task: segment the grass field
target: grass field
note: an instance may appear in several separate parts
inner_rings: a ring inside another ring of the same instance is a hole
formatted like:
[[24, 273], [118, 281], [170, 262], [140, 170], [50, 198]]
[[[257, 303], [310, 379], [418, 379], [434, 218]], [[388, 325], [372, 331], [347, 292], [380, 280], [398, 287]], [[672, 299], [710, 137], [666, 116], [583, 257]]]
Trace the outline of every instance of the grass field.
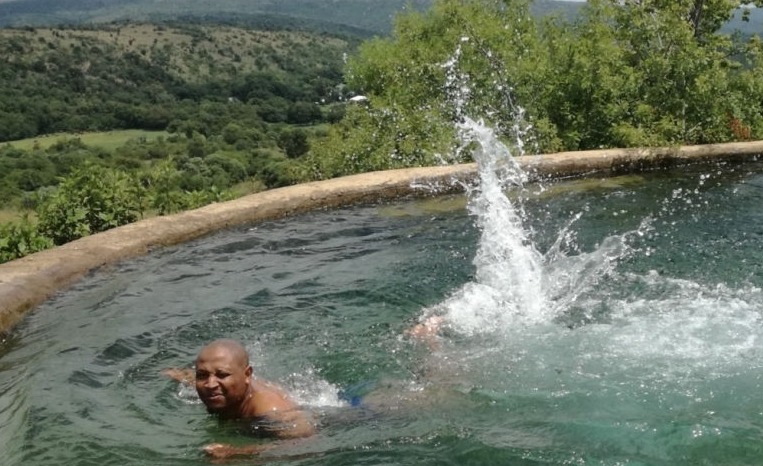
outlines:
[[41, 149], [45, 149], [60, 141], [78, 138], [85, 144], [89, 146], [101, 148], [108, 151], [112, 151], [125, 144], [130, 140], [141, 138], [148, 140], [152, 140], [161, 136], [166, 137], [170, 134], [164, 131], [123, 130], [113, 131], [75, 134], [67, 133], [50, 135], [9, 142], [6, 143], [23, 150], [30, 150], [36, 147]]

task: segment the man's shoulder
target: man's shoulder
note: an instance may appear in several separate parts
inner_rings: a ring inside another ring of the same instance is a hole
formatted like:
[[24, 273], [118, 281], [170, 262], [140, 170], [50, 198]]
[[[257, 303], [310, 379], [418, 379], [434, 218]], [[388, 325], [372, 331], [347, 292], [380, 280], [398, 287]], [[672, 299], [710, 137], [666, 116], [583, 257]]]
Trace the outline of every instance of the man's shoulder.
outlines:
[[286, 391], [277, 385], [266, 381], [259, 380], [254, 383], [254, 396], [250, 399], [249, 417], [255, 420], [254, 429], [261, 435], [271, 435], [281, 438], [291, 438], [306, 437], [312, 435], [315, 430], [315, 422], [309, 413], [305, 411], [288, 395]]
[[251, 400], [252, 406], [257, 416], [266, 415], [275, 411], [286, 411], [298, 408], [298, 406], [291, 398], [286, 391], [277, 385], [267, 381], [261, 380], [254, 380], [254, 395]]

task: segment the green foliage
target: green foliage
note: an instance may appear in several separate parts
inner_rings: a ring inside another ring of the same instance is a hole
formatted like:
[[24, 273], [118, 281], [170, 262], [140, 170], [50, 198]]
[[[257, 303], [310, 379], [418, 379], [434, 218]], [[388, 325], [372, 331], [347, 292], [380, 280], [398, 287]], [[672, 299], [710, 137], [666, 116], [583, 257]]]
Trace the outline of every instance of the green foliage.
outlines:
[[285, 153], [290, 158], [296, 158], [301, 156], [308, 152], [309, 146], [307, 133], [303, 130], [299, 129], [286, 129], [281, 132], [278, 141], [278, 145]]
[[530, 150], [537, 152], [640, 146], [709, 143], [762, 137], [763, 81], [760, 40], [755, 38], [746, 45], [719, 31], [741, 2], [730, 0], [642, 0], [636, 1], [590, 0], [572, 22], [561, 18], [533, 18], [529, 1], [436, 0], [426, 13], [411, 12], [398, 17], [392, 37], [375, 39], [364, 43], [349, 64], [346, 79], [351, 89], [367, 97], [369, 105], [350, 108], [343, 120], [331, 126], [326, 139], [313, 142], [309, 161], [313, 176], [323, 178], [362, 171], [433, 163], [446, 153], [454, 135], [453, 122], [463, 114], [487, 120], [507, 142], [522, 134]]
[[437, 154], [448, 154], [454, 145], [451, 125], [446, 124], [432, 112], [421, 111], [407, 114], [397, 108], [374, 110], [359, 106], [351, 106], [343, 121], [329, 129], [327, 137], [313, 141], [311, 152], [306, 162], [310, 168], [311, 176], [318, 179], [324, 179], [357, 173], [396, 168], [433, 165], [438, 163]]
[[[465, 160], [470, 154], [456, 151], [455, 121], [465, 115], [486, 120], [506, 142], [521, 136], [533, 152], [718, 142], [763, 138], [763, 42], [756, 36], [746, 40], [720, 31], [740, 0], [589, 0], [577, 14], [539, 19], [532, 13], [548, 5], [528, 0], [436, 0], [426, 13], [415, 8], [396, 18], [392, 36], [368, 40], [349, 61], [341, 84], [344, 56], [353, 50], [354, 42], [332, 36], [278, 31], [253, 31], [238, 27], [212, 27], [203, 23], [157, 26], [125, 24], [65, 30], [0, 30], [0, 79], [0, 140], [60, 131], [98, 131], [113, 128], [166, 129], [171, 135], [151, 140], [136, 138], [117, 148], [96, 149], [75, 136], [48, 147], [35, 145], [26, 151], [0, 145], [0, 202], [39, 209], [39, 233], [59, 243], [131, 221], [146, 212], [166, 214], [229, 198], [228, 188], [247, 184], [271, 187], [361, 172]], [[346, 101], [351, 95], [367, 96], [361, 103]]]
[[[310, 160], [315, 177], [324, 178], [363, 171], [435, 164], [450, 157], [455, 139], [453, 123], [457, 105], [465, 104], [467, 113], [488, 117], [508, 136], [513, 126], [514, 111], [509, 98], [509, 89], [524, 83], [522, 95], [532, 100], [544, 82], [535, 80], [544, 61], [533, 55], [538, 40], [527, 1], [507, 1], [502, 4], [492, 2], [447, 0], [435, 2], [433, 8], [425, 13], [409, 13], [397, 18], [393, 39], [376, 39], [363, 44], [348, 66], [347, 79], [349, 85], [369, 98], [369, 105], [353, 105], [343, 120], [330, 130], [326, 141], [315, 141]], [[468, 101], [458, 96], [461, 84], [450, 80], [446, 65], [460, 48], [459, 72], [468, 77], [473, 93]]]
[[228, 201], [234, 198], [233, 194], [228, 191], [221, 190], [213, 186], [205, 190], [185, 192], [183, 194], [183, 210], [198, 208], [212, 203]]
[[[74, 29], [0, 30], [0, 50], [10, 57], [0, 63], [0, 124], [0, 138], [11, 139], [57, 131], [97, 131], [115, 128], [167, 129], [171, 135], [150, 140], [141, 136], [104, 150], [85, 144], [80, 137], [65, 137], [53, 144], [31, 142], [22, 150], [10, 145], [0, 146], [0, 201], [12, 208], [31, 208], [38, 212], [40, 234], [59, 244], [136, 220], [145, 212], [163, 215], [233, 198], [228, 190], [234, 185], [282, 186], [305, 179], [303, 165], [289, 158], [302, 157], [309, 149], [310, 124], [325, 122], [323, 108], [315, 102], [339, 105], [342, 55], [350, 51], [353, 43], [330, 35], [314, 35], [296, 31], [260, 31], [195, 24], [161, 27], [125, 24]], [[153, 46], [144, 45], [153, 36]]]
[[149, 170], [142, 174], [140, 178], [141, 184], [150, 195], [146, 196], [147, 207], [153, 209], [160, 215], [164, 215], [176, 212], [182, 210], [185, 205], [183, 192], [179, 187], [182, 176], [182, 172], [178, 170], [172, 160], [166, 160], [157, 164]]
[[234, 145], [239, 141], [248, 139], [248, 135], [246, 131], [240, 124], [232, 122], [225, 126], [222, 131], [222, 135], [224, 142], [230, 145]]
[[345, 105], [341, 104], [334, 104], [336, 105], [331, 105], [328, 109], [326, 113], [326, 119], [328, 123], [337, 123], [343, 119], [346, 114], [346, 109]]
[[18, 222], [4, 224], [0, 225], [0, 263], [5, 262], [52, 247], [53, 243], [50, 239], [40, 234], [36, 225], [25, 216]]
[[315, 102], [335, 103], [340, 96], [335, 92], [342, 79], [343, 54], [350, 53], [355, 43], [343, 38], [294, 31], [286, 32], [254, 31], [235, 27], [186, 24], [182, 26], [108, 25], [72, 30], [0, 30], [0, 55], [10, 57], [0, 63], [0, 77], [4, 84], [0, 90], [0, 142], [59, 132], [105, 131], [115, 129], [171, 130], [190, 135], [195, 131], [206, 136], [219, 133], [229, 123], [234, 122], [245, 127], [258, 126], [263, 122], [304, 124], [324, 121], [322, 110]]
[[315, 123], [323, 121], [323, 115], [321, 109], [317, 104], [308, 102], [295, 102], [289, 106], [287, 113], [287, 117], [286, 121], [291, 124], [295, 124], [299, 125]]
[[[177, 18], [179, 10], [183, 15], [179, 20], [184, 23], [199, 22], [199, 18], [211, 19], [220, 22], [264, 29], [293, 29], [356, 35], [364, 37], [389, 31], [390, 18], [395, 12], [407, 7], [424, 8], [430, 4], [429, 0], [336, 0], [329, 2], [309, 0], [258, 0], [254, 1], [222, 0], [215, 2], [184, 2], [181, 7], [174, 3], [139, 0], [82, 0], [74, 1], [52, 0], [27, 0], [16, 2], [0, 2], [0, 25], [27, 24], [95, 23], [103, 21], [110, 21], [114, 18], [139, 19], [148, 17]], [[196, 40], [202, 40], [204, 36], [198, 35]]]
[[[759, 7], [763, 6], [763, 1], [759, 0], [648, 0], [637, 2], [626, 2], [626, 6], [635, 7], [643, 12], [650, 13], [666, 14], [675, 18], [688, 27], [693, 37], [700, 40], [708, 38], [715, 33], [734, 16], [736, 10], [743, 7], [755, 6]], [[745, 12], [744, 17], [749, 19], [749, 12]]]
[[304, 180], [306, 177], [303, 172], [303, 167], [291, 161], [280, 152], [272, 149], [255, 149], [252, 154], [249, 170], [269, 188], [275, 188], [290, 185]]
[[213, 172], [225, 173], [225, 175], [229, 181], [223, 185], [226, 187], [244, 180], [250, 173], [248, 173], [248, 159], [244, 153], [235, 151], [218, 151], [209, 155], [205, 160], [206, 164], [210, 167]]
[[157, 164], [139, 175], [140, 183], [144, 189], [144, 198], [140, 200], [149, 209], [153, 210], [159, 215], [165, 215], [189, 209], [197, 208], [210, 203], [233, 199], [232, 193], [213, 185], [203, 189], [183, 190], [181, 186], [185, 175], [183, 171], [179, 170], [176, 165], [176, 160], [168, 159]]
[[86, 164], [61, 181], [56, 191], [40, 205], [38, 212], [39, 224], [39, 231], [59, 245], [90, 234], [103, 231], [135, 221], [142, 214], [137, 183], [123, 172], [91, 164]]
[[[604, 37], [620, 55], [605, 66], [608, 73], [619, 78], [616, 82], [602, 85], [613, 94], [593, 108], [611, 108], [616, 112], [608, 118], [610, 128], [585, 146], [597, 144], [601, 146], [642, 144], [693, 144], [729, 141], [734, 138], [729, 126], [729, 115], [736, 118], [745, 101], [755, 97], [734, 88], [744, 73], [738, 50], [739, 44], [717, 31], [740, 3], [728, 0], [663, 2], [655, 1], [613, 6], [611, 2], [592, 2], [579, 29], [596, 24], [600, 32], [590, 37], [590, 41], [600, 41]], [[761, 107], [758, 99], [751, 112], [760, 114]]]

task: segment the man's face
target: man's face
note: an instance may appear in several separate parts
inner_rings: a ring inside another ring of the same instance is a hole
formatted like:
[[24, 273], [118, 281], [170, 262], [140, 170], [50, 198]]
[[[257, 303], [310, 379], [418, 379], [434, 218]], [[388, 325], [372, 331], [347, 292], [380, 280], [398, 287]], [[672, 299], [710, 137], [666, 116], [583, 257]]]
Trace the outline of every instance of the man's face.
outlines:
[[196, 361], [196, 373], [195, 384], [198, 394], [210, 413], [226, 414], [235, 416], [239, 412], [247, 394], [252, 370], [242, 358], [236, 356], [227, 348], [223, 346], [207, 347], [200, 353]]

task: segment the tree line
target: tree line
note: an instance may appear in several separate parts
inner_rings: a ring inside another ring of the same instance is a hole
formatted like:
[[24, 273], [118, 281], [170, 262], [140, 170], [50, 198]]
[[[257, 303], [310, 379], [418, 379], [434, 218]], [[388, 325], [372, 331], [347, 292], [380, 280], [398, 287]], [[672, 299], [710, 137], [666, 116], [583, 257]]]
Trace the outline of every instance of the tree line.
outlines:
[[[479, 1], [437, 0], [428, 12], [398, 15], [392, 36], [365, 41], [344, 72], [349, 86], [368, 97], [368, 109], [352, 108], [341, 122], [331, 128], [326, 139], [316, 142], [310, 156], [316, 172], [326, 178], [360, 171], [437, 163], [441, 154], [451, 154], [455, 137], [453, 123], [457, 105], [474, 118], [484, 118], [510, 142], [522, 134], [528, 152], [547, 152], [623, 147], [713, 143], [760, 138], [763, 133], [763, 49], [759, 35], [748, 37], [720, 32], [722, 27], [744, 2], [724, 0], [589, 0], [572, 20], [557, 16], [533, 17], [528, 0]], [[449, 72], [459, 76], [455, 87], [465, 84], [470, 89], [468, 101], [459, 104]]]

